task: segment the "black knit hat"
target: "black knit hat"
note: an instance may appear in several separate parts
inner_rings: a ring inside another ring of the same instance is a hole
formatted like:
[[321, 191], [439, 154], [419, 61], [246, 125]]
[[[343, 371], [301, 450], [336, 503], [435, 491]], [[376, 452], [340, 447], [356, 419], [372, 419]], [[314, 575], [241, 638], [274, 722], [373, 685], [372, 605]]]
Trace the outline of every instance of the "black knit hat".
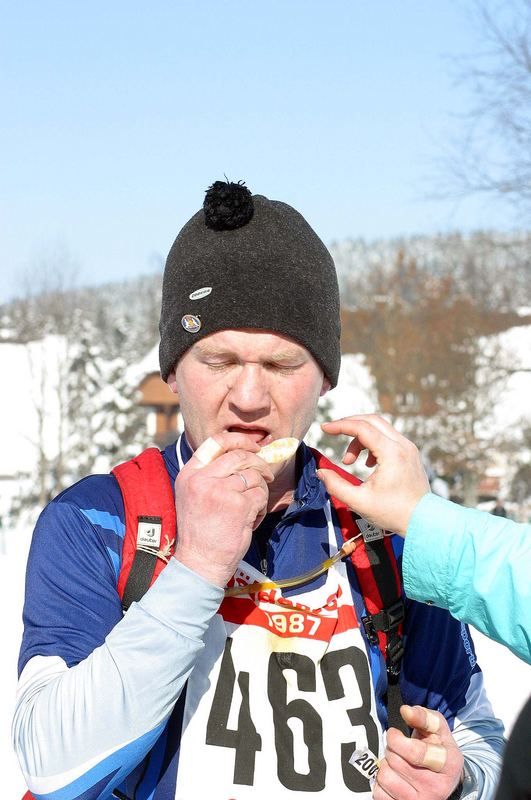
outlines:
[[159, 352], [161, 376], [165, 380], [185, 351], [199, 339], [220, 330], [246, 328], [262, 329], [290, 336], [306, 347], [320, 365], [333, 386], [337, 383], [340, 364], [340, 324], [338, 284], [333, 259], [323, 243], [301, 215], [289, 205], [250, 193], [244, 184], [218, 181], [207, 191], [203, 209], [196, 213], [180, 231], [168, 255], [163, 280]]

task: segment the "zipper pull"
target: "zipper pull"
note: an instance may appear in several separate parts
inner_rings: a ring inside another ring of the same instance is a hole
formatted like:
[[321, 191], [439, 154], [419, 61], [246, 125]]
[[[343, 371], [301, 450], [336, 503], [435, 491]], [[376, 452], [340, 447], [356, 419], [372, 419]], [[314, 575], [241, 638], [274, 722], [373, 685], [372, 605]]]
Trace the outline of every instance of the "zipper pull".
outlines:
[[262, 558], [260, 561], [260, 567], [261, 571], [264, 576], [267, 576], [267, 566], [268, 568], [267, 558]]

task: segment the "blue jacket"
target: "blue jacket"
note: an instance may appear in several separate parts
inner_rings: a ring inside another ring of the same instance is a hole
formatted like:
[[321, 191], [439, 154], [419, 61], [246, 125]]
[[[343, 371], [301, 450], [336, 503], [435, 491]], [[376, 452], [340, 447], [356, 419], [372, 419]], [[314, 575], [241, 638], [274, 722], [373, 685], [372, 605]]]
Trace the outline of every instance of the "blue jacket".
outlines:
[[[116, 786], [128, 797], [144, 798], [174, 800], [184, 686], [204, 645], [203, 638], [222, 601], [224, 592], [172, 559], [152, 588], [124, 616], [116, 589], [124, 530], [123, 500], [113, 475], [87, 477], [61, 494], [43, 512], [36, 527], [28, 560], [23, 640], [20, 654], [18, 699], [13, 726], [14, 743], [29, 787], [40, 800], [106, 800]], [[503, 727], [493, 714], [484, 692], [482, 678], [468, 630], [445, 611], [412, 601], [408, 605], [404, 634], [405, 649], [400, 686], [405, 702], [437, 709], [445, 715], [476, 782], [479, 799], [490, 797], [497, 779], [503, 740]], [[329, 502], [323, 485], [316, 477], [313, 455], [303, 444], [301, 473], [294, 501], [269, 541], [273, 578], [291, 577], [319, 563], [328, 549], [324, 508]], [[379, 649], [366, 642], [367, 658], [372, 672], [377, 712], [382, 727], [386, 727], [386, 670]], [[172, 482], [180, 469], [174, 444], [162, 453]], [[349, 577], [358, 618], [365, 612], [353, 571]], [[184, 437], [177, 443], [183, 462], [191, 456]], [[252, 544], [245, 561], [258, 568], [258, 553]], [[393, 537], [399, 564], [403, 541]], [[341, 535], [336, 522], [338, 544]]]
[[417, 505], [410, 520], [405, 543], [403, 565], [404, 588], [408, 597], [426, 602], [430, 601], [439, 607], [447, 609], [458, 619], [471, 624], [486, 635], [505, 645], [524, 660], [531, 664], [531, 525], [516, 523], [508, 519], [457, 505], [432, 494], [426, 494]]

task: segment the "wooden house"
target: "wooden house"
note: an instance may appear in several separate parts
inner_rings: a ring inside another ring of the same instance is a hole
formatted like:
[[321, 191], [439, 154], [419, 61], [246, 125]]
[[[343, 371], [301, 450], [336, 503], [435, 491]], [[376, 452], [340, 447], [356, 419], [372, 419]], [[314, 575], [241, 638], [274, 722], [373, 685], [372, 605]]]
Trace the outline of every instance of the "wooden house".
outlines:
[[182, 428], [179, 410], [179, 397], [171, 391], [166, 383], [162, 380], [158, 371], [153, 371], [143, 377], [138, 386], [139, 396], [138, 404], [151, 412], [149, 424], [154, 443], [161, 448], [175, 439]]

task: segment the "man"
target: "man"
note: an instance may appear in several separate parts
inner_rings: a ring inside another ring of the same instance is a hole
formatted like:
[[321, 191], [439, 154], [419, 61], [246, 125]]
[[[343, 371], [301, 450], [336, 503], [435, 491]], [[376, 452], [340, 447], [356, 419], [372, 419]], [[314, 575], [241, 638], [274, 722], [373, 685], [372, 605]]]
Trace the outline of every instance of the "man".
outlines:
[[[405, 720], [414, 731], [413, 738], [391, 729], [385, 742], [387, 679], [379, 636], [364, 632], [357, 622], [368, 614], [359, 585], [372, 576], [368, 539], [355, 550], [360, 570], [341, 560], [310, 579], [295, 579], [336, 553], [344, 542], [339, 517], [316, 474], [316, 455], [302, 444], [289, 461], [271, 467], [257, 454], [261, 446], [283, 437], [302, 439], [314, 417], [318, 398], [337, 382], [340, 360], [339, 298], [334, 266], [328, 251], [301, 215], [288, 205], [251, 195], [244, 185], [216, 183], [207, 193], [204, 206], [183, 228], [168, 255], [163, 286], [160, 357], [162, 375], [179, 397], [186, 432], [164, 452], [159, 482], [172, 481], [177, 524], [175, 552], [155, 582], [123, 617], [119, 594], [127, 553], [123, 539], [128, 510], [141, 494], [147, 504], [156, 488], [140, 484], [124, 499], [114, 476], [91, 476], [65, 492], [50, 504], [39, 520], [29, 559], [19, 694], [13, 736], [28, 784], [36, 796], [64, 800], [103, 798], [296, 798], [310, 795], [405, 800], [410, 798], [489, 797], [498, 774], [503, 728], [492, 716], [467, 630], [445, 612], [412, 603], [404, 622], [405, 651], [401, 673]], [[138, 516], [138, 549], [130, 573], [143, 574], [148, 539], [154, 535], [153, 516]], [[397, 576], [392, 547], [385, 545], [391, 582]], [[347, 530], [367, 529], [348, 514]], [[157, 555], [172, 552], [170, 535]], [[374, 788], [369, 780], [384, 754]]]

